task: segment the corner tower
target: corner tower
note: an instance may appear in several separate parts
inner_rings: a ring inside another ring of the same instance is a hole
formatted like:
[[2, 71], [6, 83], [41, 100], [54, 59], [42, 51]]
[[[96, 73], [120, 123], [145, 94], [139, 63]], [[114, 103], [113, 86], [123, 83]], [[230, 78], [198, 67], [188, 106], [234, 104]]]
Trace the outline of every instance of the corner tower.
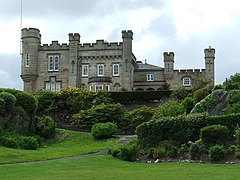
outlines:
[[38, 53], [39, 47], [41, 43], [41, 37], [39, 29], [33, 28], [25, 28], [21, 30], [22, 47], [22, 51], [21, 53], [22, 57], [21, 62], [21, 77], [24, 82], [24, 91], [32, 93], [36, 92], [35, 91], [36, 82], [38, 75]]
[[210, 81], [209, 85], [212, 86], [214, 86], [215, 82], [214, 83], [215, 76], [214, 78], [215, 70], [214, 66], [215, 54], [215, 49], [210, 46], [209, 47], [208, 49], [207, 47], [204, 51], [205, 57], [205, 76], [206, 80], [209, 80]]
[[133, 32], [130, 30], [127, 31], [125, 30], [122, 31], [123, 47], [122, 53], [123, 67], [123, 72], [122, 70], [123, 77], [122, 75], [123, 88], [128, 91], [131, 91], [133, 88], [133, 76], [134, 68], [132, 60], [132, 48]]
[[163, 53], [164, 59], [164, 72], [166, 80], [171, 80], [173, 78], [174, 62], [174, 53], [172, 52], [165, 52]]

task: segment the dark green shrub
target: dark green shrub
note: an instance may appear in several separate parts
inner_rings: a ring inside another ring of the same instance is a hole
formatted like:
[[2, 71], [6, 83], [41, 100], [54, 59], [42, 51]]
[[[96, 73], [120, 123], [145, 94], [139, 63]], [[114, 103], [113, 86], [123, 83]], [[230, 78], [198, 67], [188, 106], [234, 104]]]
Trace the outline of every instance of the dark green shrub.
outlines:
[[226, 151], [223, 145], [217, 145], [219, 144], [215, 145], [211, 147], [210, 146], [209, 153], [209, 157], [211, 161], [216, 161], [223, 160], [226, 155]]
[[40, 136], [41, 137], [46, 138], [50, 138], [54, 136], [55, 132], [55, 122], [53, 118], [49, 116], [46, 116], [42, 117], [36, 117], [36, 134]]
[[122, 148], [121, 149], [120, 155], [121, 159], [128, 161], [135, 161], [137, 157], [138, 147], [138, 143], [137, 139], [131, 139], [129, 140], [123, 144]]
[[205, 153], [206, 149], [202, 142], [201, 138], [200, 140], [195, 141], [195, 142], [190, 144], [189, 152], [190, 156], [190, 159], [194, 160], [198, 160], [201, 159], [202, 154]]
[[146, 122], [152, 119], [154, 112], [155, 111], [151, 108], [146, 106], [142, 106], [141, 108], [136, 109], [131, 112], [129, 118], [130, 116], [131, 121], [130, 126], [134, 128], [135, 129], [136, 127], [144, 122]]
[[155, 148], [154, 147], [153, 158], [156, 159], [162, 158], [166, 156], [166, 149], [164, 147], [160, 146], [159, 146]]
[[238, 128], [235, 130], [235, 134], [236, 140], [238, 145], [240, 145], [240, 128]]
[[173, 117], [184, 114], [185, 112], [185, 110], [182, 104], [175, 100], [170, 100], [168, 101], [167, 101], [161, 105], [160, 105], [159, 109], [155, 111], [154, 118], [157, 119], [163, 117]]
[[0, 145], [11, 148], [16, 148], [20, 147], [18, 145], [19, 140], [14, 136], [10, 135], [4, 135], [0, 136]]
[[238, 147], [236, 145], [232, 145], [228, 147], [228, 153], [231, 154], [236, 154], [234, 153], [238, 151]]
[[15, 106], [17, 100], [15, 96], [13, 94], [6, 92], [1, 92], [0, 94], [0, 98], [2, 98], [4, 100], [5, 104], [5, 110], [8, 111], [8, 112], [13, 110]]
[[170, 158], [174, 158], [178, 157], [178, 151], [179, 151], [178, 147], [177, 147], [173, 145], [171, 147], [167, 149], [167, 156], [172, 157]]
[[126, 120], [126, 116], [127, 110], [120, 104], [99, 104], [101, 105], [94, 106], [90, 109], [86, 110], [81, 110], [79, 114], [75, 114], [73, 117], [74, 120], [73, 123], [74, 126], [85, 127], [91, 128], [94, 124], [99, 123], [113, 122], [115, 124], [119, 127], [123, 127], [124, 124]]
[[19, 137], [19, 146], [21, 149], [32, 150], [37, 150], [35, 149], [39, 148], [39, 144], [38, 140], [34, 137], [30, 136], [23, 136]]
[[194, 106], [194, 101], [193, 97], [189, 96], [190, 97], [186, 97], [182, 102], [182, 104], [185, 109], [187, 114], [189, 114], [193, 108]]
[[229, 135], [228, 128], [226, 126], [218, 125], [210, 125], [212, 126], [207, 126], [201, 129], [200, 132], [200, 137], [205, 145], [213, 145], [218, 144], [223, 145], [227, 144], [229, 139]]
[[6, 103], [3, 98], [0, 98], [0, 116], [6, 112]]
[[119, 144], [115, 146], [111, 149], [111, 153], [113, 157], [121, 158], [120, 157], [122, 146], [122, 144]]
[[38, 105], [37, 112], [41, 114], [49, 114], [56, 110], [57, 96], [56, 92], [46, 91], [47, 90], [42, 90], [38, 92], [37, 93], [35, 96], [38, 102]]
[[106, 123], [98, 123], [92, 126], [91, 133], [92, 134], [94, 138], [98, 139], [102, 139], [109, 138], [115, 133], [117, 129], [117, 125], [114, 124], [110, 122]]
[[182, 100], [186, 98], [190, 92], [191, 91], [186, 90], [186, 88], [182, 87], [178, 89], [173, 91], [171, 95], [171, 97], [177, 100]]
[[199, 102], [206, 97], [209, 93], [209, 92], [208, 88], [204, 87], [204, 88], [199, 89], [195, 91], [193, 96], [195, 103]]
[[226, 115], [227, 114], [233, 114], [240, 113], [240, 103], [234, 103], [236, 104], [228, 105], [224, 110]]
[[186, 152], [187, 153], [189, 151], [189, 147], [185, 144], [181, 144], [180, 149], [179, 147], [178, 153], [180, 156], [184, 156]]
[[217, 85], [215, 85], [212, 90], [214, 91], [215, 90], [220, 89], [224, 89], [223, 85], [219, 84]]

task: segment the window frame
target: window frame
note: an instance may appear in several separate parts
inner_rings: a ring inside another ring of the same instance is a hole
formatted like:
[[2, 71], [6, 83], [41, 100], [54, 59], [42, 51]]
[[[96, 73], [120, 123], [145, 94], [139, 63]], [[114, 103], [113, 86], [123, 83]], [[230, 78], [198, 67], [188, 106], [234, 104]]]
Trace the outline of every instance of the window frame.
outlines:
[[30, 54], [28, 53], [26, 53], [25, 62], [25, 67], [27, 67], [27, 69], [30, 65]]
[[[88, 77], [89, 75], [89, 65], [88, 64], [84, 64], [83, 66], [82, 64], [82, 76], [84, 77]], [[86, 75], [85, 73], [84, 69], [85, 70], [86, 70]], [[85, 69], [85, 68], [86, 68], [87, 69]]]
[[105, 85], [105, 91], [108, 91], [109, 93], [110, 89], [110, 85]]
[[[113, 76], [119, 76], [119, 64], [113, 64], [112, 68]], [[117, 67], [117, 73], [115, 73], [115, 69], [116, 71], [115, 67]]]
[[48, 71], [51, 72], [58, 72], [59, 71], [60, 61], [60, 56], [58, 55], [48, 55]]
[[60, 91], [61, 87], [61, 82], [46, 82], [45, 85], [45, 90], [51, 91], [54, 92]]
[[154, 81], [154, 74], [147, 74], [147, 81]]
[[[104, 76], [104, 64], [98, 64], [97, 67], [97, 75], [100, 76]], [[102, 67], [102, 69], [99, 68]], [[101, 73], [100, 74], [100, 72], [101, 72]]]
[[[99, 91], [103, 90], [103, 85], [98, 84], [96, 85], [95, 86], [95, 91]], [[102, 87], [99, 89], [97, 89], [97, 87]]]
[[191, 86], [191, 78], [189, 77], [184, 77], [182, 80], [182, 82], [183, 86], [187, 87]]

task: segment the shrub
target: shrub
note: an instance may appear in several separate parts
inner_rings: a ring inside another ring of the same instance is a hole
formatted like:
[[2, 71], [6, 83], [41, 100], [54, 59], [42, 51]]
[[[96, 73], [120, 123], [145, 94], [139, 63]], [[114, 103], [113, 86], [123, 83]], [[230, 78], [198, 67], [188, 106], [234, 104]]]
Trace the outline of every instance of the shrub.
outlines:
[[3, 98], [0, 98], [0, 115], [4, 114], [6, 111], [6, 107], [5, 109], [6, 103]]
[[200, 159], [202, 155], [205, 151], [205, 148], [203, 144], [201, 139], [196, 141], [195, 142], [190, 144], [189, 152], [190, 156], [190, 159], [195, 160], [196, 160]]
[[0, 94], [0, 98], [2, 98], [4, 100], [5, 104], [5, 110], [8, 111], [12, 111], [14, 109], [16, 102], [17, 101], [15, 96], [13, 94], [6, 92], [1, 92]]
[[128, 161], [135, 161], [137, 157], [138, 147], [138, 143], [137, 139], [131, 139], [129, 140], [123, 144], [122, 148], [121, 149], [120, 155], [121, 159]]
[[180, 148], [179, 149], [178, 153], [180, 156], [184, 156], [185, 153], [189, 151], [189, 147], [185, 144], [181, 144]]
[[161, 117], [174, 117], [185, 113], [185, 110], [182, 104], [175, 100], [170, 100], [168, 101], [167, 101], [161, 105], [160, 104], [159, 110], [156, 111], [154, 115], [154, 118], [157, 119]]
[[230, 145], [232, 146], [228, 147], [228, 153], [230, 154], [234, 154], [238, 151], [238, 147], [235, 145]]
[[36, 117], [37, 122], [36, 129], [36, 134], [40, 136], [41, 137], [46, 138], [50, 138], [54, 136], [55, 132], [55, 123], [53, 118], [49, 116], [46, 116], [42, 117]]
[[122, 146], [122, 144], [119, 144], [115, 146], [111, 149], [111, 153], [113, 157], [121, 158], [120, 157]]
[[136, 109], [131, 112], [129, 117], [131, 120], [130, 126], [134, 128], [134, 129], [139, 125], [144, 122], [146, 122], [152, 119], [154, 112], [155, 111], [151, 108], [146, 106], [142, 106], [141, 108]]
[[228, 136], [229, 136], [228, 128], [226, 126], [216, 125], [210, 125], [212, 126], [207, 126], [201, 129], [200, 132], [200, 137], [205, 145], [213, 145], [218, 144], [223, 145], [227, 144], [228, 140], [229, 140]]
[[215, 145], [211, 147], [210, 146], [209, 152], [209, 156], [211, 161], [218, 161], [224, 159], [225, 155], [226, 155], [226, 151], [223, 145]]
[[195, 103], [199, 102], [206, 97], [209, 93], [209, 92], [208, 88], [204, 87], [204, 88], [199, 89], [194, 92], [193, 96]]
[[214, 91], [215, 90], [220, 89], [224, 89], [223, 85], [219, 84], [217, 85], [215, 85], [212, 90]]
[[170, 158], [174, 158], [178, 157], [178, 151], [179, 151], [178, 147], [174, 146], [173, 144], [170, 148], [168, 148], [167, 152], [167, 156], [172, 157]]
[[190, 97], [186, 97], [182, 102], [182, 104], [185, 109], [187, 114], [189, 114], [193, 108], [194, 106], [194, 101], [193, 97], [189, 96]]
[[22, 149], [33, 150], [37, 150], [35, 149], [39, 148], [39, 144], [38, 140], [34, 137], [30, 136], [21, 136], [19, 142], [20, 140], [19, 147]]
[[94, 138], [99, 139], [103, 139], [111, 137], [116, 131], [117, 129], [117, 125], [114, 124], [110, 122], [106, 123], [98, 123], [92, 126], [91, 133], [94, 137]]
[[153, 158], [155, 159], [162, 158], [166, 156], [166, 149], [164, 147], [160, 146], [159, 146], [155, 148], [154, 147]]
[[236, 140], [238, 145], [240, 145], [240, 128], [238, 128], [235, 130], [235, 134]]
[[0, 145], [11, 148], [18, 148], [18, 140], [15, 136], [7, 135], [2, 135], [0, 138]]
[[189, 91], [185, 89], [187, 88], [182, 87], [172, 92], [171, 97], [177, 100], [182, 100], [186, 98], [188, 96], [189, 92]]
[[81, 110], [79, 114], [75, 114], [73, 117], [74, 120], [73, 123], [74, 126], [85, 127], [91, 128], [94, 124], [99, 123], [113, 122], [115, 124], [119, 127], [123, 127], [124, 124], [126, 120], [126, 116], [127, 110], [120, 104], [102, 104], [92, 107], [91, 109], [85, 110]]

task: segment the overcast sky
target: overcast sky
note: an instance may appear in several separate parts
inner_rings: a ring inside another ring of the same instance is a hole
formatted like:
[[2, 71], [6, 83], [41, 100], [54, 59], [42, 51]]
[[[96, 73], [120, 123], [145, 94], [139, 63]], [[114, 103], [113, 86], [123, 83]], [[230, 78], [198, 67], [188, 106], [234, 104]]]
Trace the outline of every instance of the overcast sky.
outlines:
[[[240, 49], [240, 2], [236, 0], [128, 0], [41, 0], [22, 0], [22, 28], [32, 27], [40, 29], [42, 36], [42, 44], [50, 44], [52, 40], [57, 40], [61, 43], [68, 43], [68, 33], [78, 32], [81, 36], [81, 43], [93, 43], [98, 39], [103, 39], [109, 42], [115, 42], [122, 41], [121, 36], [121, 30], [132, 30], [134, 34], [133, 41], [133, 51], [138, 60], [144, 61], [146, 58], [148, 63], [163, 67], [163, 52], [172, 50], [175, 54], [175, 69], [204, 69], [204, 48], [211, 46], [216, 49], [215, 74], [217, 84], [222, 83], [227, 77], [240, 71], [240, 53], [238, 53]], [[20, 75], [20, 28], [21, 0], [0, 0], [0, 87], [14, 88], [22, 90], [23, 85]]]

